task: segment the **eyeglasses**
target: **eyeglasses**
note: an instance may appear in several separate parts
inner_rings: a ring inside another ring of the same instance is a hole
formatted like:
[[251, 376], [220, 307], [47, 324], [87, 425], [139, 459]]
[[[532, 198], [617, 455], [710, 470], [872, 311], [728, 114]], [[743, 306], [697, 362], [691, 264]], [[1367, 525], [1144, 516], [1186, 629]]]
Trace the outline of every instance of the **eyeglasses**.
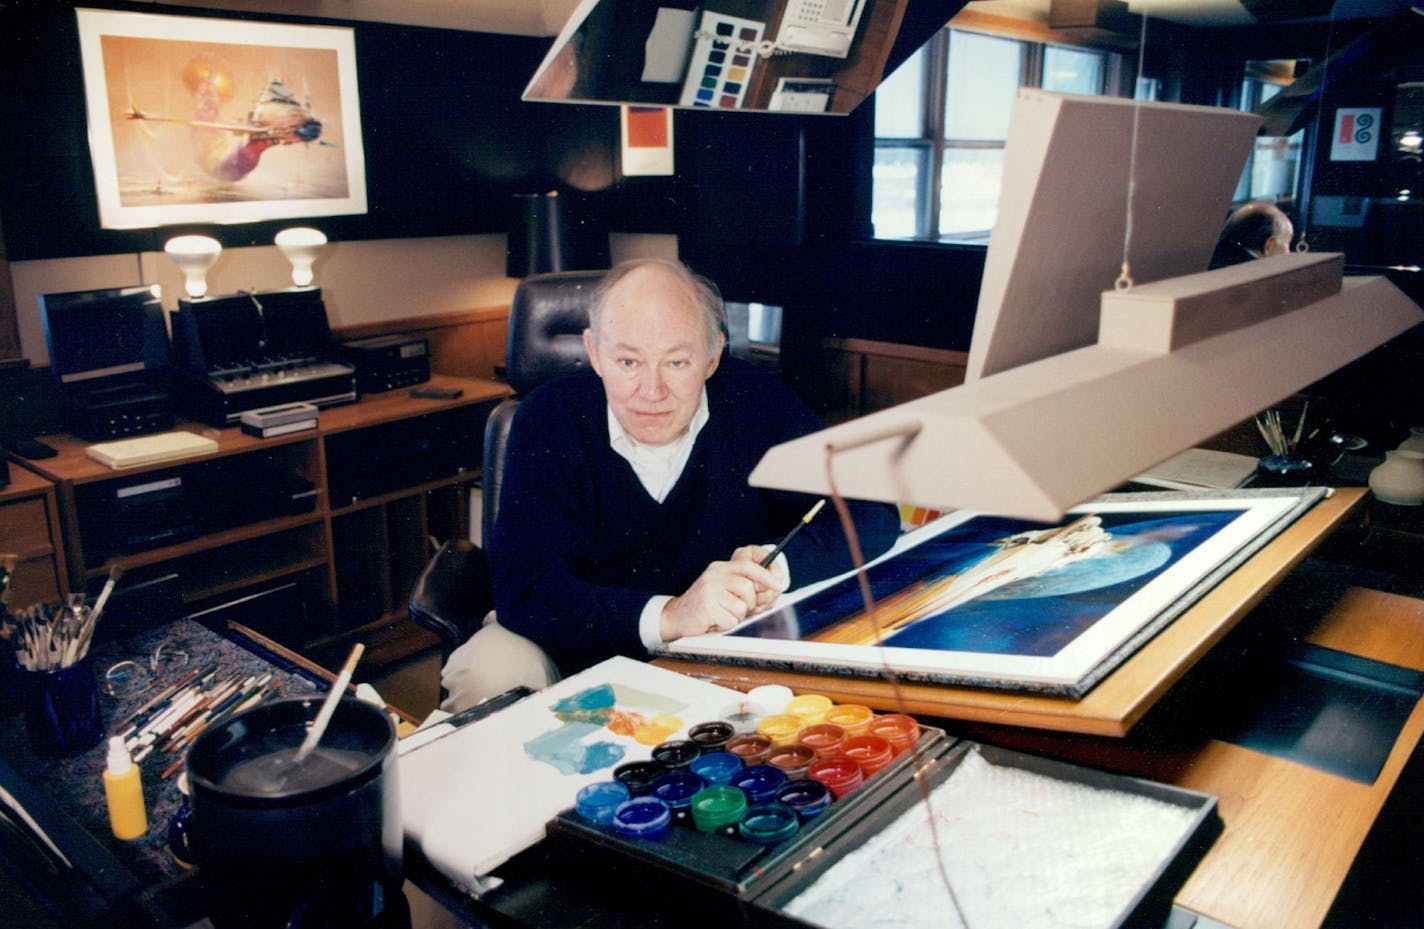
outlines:
[[106, 693], [119, 699], [140, 695], [150, 689], [169, 672], [186, 666], [189, 660], [187, 652], [172, 646], [171, 642], [165, 641], [157, 646], [146, 661], [128, 659], [117, 662], [109, 667], [104, 674], [104, 689]]

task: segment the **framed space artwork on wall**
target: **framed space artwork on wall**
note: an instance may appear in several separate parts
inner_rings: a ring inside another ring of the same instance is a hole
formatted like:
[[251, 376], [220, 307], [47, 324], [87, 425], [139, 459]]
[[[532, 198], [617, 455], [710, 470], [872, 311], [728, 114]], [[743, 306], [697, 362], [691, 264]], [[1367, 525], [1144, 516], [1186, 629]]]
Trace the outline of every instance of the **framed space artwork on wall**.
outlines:
[[367, 212], [366, 189], [353, 31], [347, 28], [83, 9], [78, 16], [90, 145], [102, 228], [146, 228], [179, 223], [228, 223]]

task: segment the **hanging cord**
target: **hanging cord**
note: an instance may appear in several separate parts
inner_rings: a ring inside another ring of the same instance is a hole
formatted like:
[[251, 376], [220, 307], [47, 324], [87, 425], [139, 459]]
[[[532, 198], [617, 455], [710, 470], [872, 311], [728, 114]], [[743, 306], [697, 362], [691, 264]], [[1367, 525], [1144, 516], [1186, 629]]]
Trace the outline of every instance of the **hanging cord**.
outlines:
[[[1318, 146], [1320, 139], [1320, 128], [1326, 96], [1330, 83], [1330, 62], [1333, 52], [1333, 44], [1336, 19], [1334, 6], [1332, 5], [1328, 21], [1326, 42], [1322, 64], [1322, 76], [1312, 129], [1312, 146]], [[1303, 209], [1297, 217], [1300, 233], [1296, 240], [1295, 251], [1304, 253], [1310, 250], [1308, 238], [1310, 228], [1309, 221], [1309, 209]], [[1314, 151], [1308, 153], [1310, 159], [1308, 173], [1313, 175]]]
[[1148, 16], [1142, 13], [1140, 26], [1138, 60], [1134, 86], [1133, 124], [1130, 146], [1122, 263], [1119, 275], [1114, 284], [1114, 290], [1121, 292], [1129, 290], [1133, 285], [1129, 256], [1133, 232], [1133, 208], [1137, 181], [1136, 168], [1141, 102], [1136, 98], [1143, 79]]
[[[825, 447], [825, 468], [829, 494], [840, 521], [850, 551], [864, 610], [864, 617], [872, 624], [876, 645], [881, 657], [882, 670], [892, 689], [896, 706], [906, 713], [906, 702], [899, 677], [884, 655], [882, 632], [867, 574], [862, 551], [849, 509], [836, 484], [834, 473], [834, 462], [837, 446], [828, 443]], [[931, 801], [931, 788], [926, 777], [915, 776], [914, 780], [920, 792], [926, 814], [937, 870], [960, 925], [969, 929], [969, 923], [952, 884], [945, 863], [938, 828]], [[922, 759], [918, 740], [909, 747], [914, 762], [913, 771], [922, 771]]]

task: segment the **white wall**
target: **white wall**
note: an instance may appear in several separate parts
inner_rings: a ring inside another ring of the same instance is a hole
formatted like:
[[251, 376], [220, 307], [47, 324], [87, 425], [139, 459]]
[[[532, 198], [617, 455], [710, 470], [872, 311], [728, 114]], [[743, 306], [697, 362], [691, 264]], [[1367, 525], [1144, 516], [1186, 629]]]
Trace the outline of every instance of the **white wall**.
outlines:
[[[505, 275], [505, 235], [487, 235], [339, 242], [328, 243], [313, 269], [333, 328], [450, 313], [508, 304], [519, 281]], [[164, 307], [172, 310], [183, 291], [183, 277], [174, 264], [161, 252], [13, 262], [11, 268], [23, 355], [37, 366], [49, 363], [37, 299], [40, 294], [155, 283], [162, 287]], [[290, 266], [273, 245], [225, 250], [207, 276], [210, 296], [244, 290], [276, 290], [290, 285]], [[610, 240], [613, 261], [644, 255], [677, 256], [676, 237], [661, 235], [614, 235]]]

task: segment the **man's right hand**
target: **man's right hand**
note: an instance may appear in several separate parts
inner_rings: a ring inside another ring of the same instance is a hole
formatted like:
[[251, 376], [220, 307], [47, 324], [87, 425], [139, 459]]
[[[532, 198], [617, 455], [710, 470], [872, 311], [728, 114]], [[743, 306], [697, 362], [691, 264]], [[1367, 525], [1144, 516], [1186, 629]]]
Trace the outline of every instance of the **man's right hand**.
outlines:
[[660, 630], [663, 641], [671, 641], [682, 637], [732, 629], [758, 608], [758, 591], [781, 586], [773, 573], [753, 560], [735, 557], [728, 561], [720, 561], [711, 563], [685, 593], [670, 600], [663, 608], [660, 619]]

